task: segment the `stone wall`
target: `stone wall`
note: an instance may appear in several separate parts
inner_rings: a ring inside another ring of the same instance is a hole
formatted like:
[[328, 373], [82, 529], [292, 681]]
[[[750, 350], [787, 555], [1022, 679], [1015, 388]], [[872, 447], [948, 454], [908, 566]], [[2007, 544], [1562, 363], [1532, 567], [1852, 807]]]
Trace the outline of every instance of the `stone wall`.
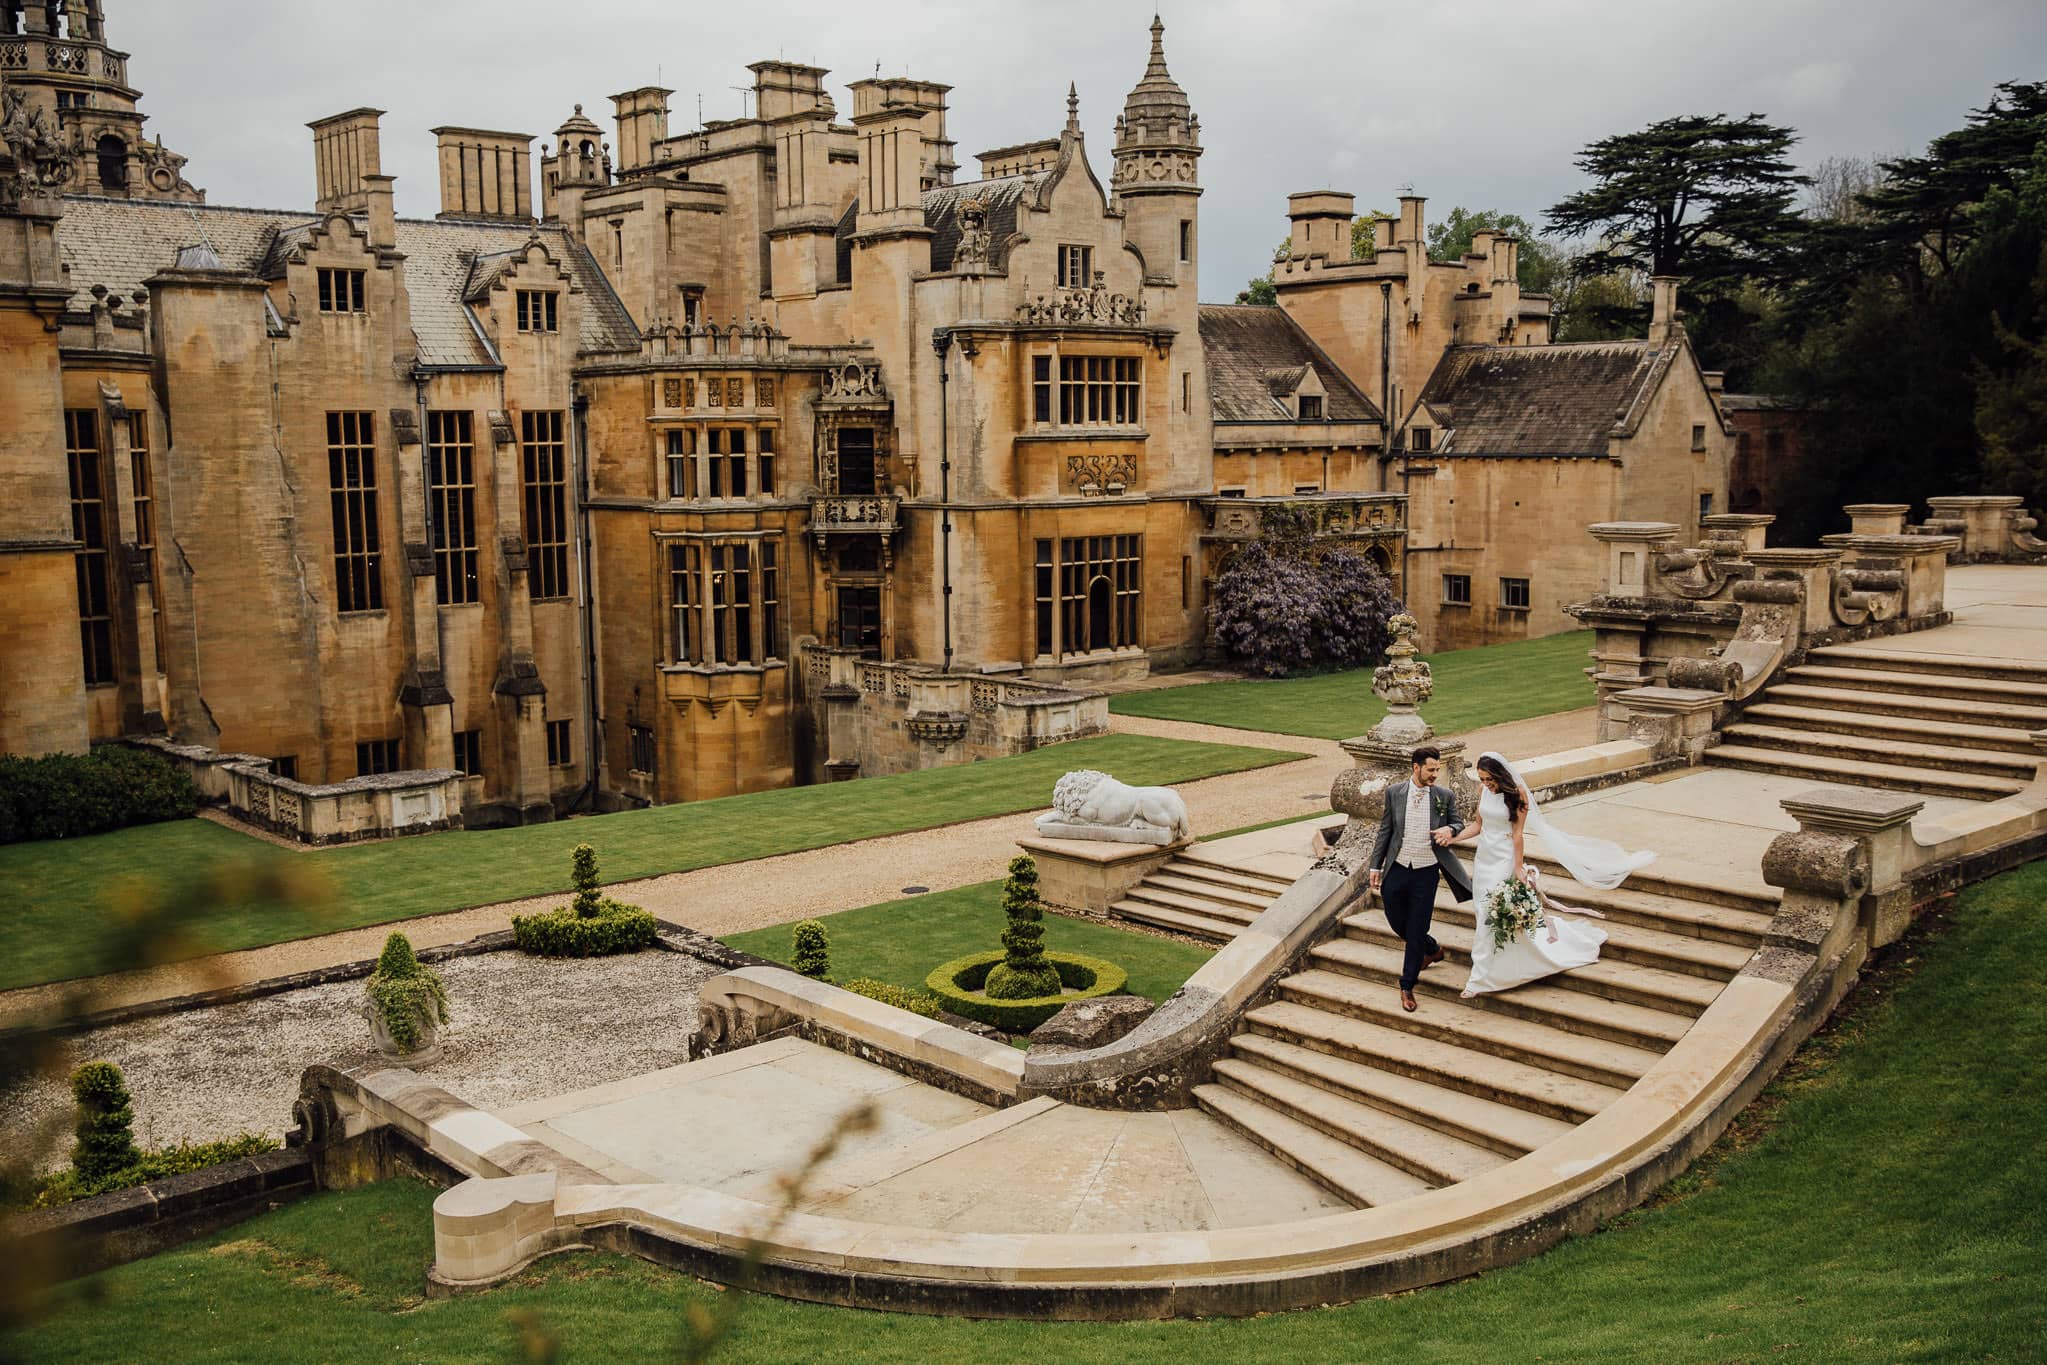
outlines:
[[130, 738], [128, 744], [157, 753], [188, 773], [205, 804], [218, 805], [243, 821], [303, 843], [318, 846], [462, 827], [466, 788], [473, 779], [456, 770], [416, 770], [358, 777], [331, 784], [308, 784], [278, 776], [267, 759], [152, 738]]

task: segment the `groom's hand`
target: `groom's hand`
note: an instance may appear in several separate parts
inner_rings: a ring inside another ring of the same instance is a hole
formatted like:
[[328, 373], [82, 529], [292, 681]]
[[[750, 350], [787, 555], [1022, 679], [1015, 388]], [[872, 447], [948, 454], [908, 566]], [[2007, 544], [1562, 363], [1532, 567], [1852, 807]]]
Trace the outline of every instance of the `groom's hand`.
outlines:
[[1373, 892], [1377, 892], [1381, 888], [1382, 872], [1375, 868], [1370, 871], [1369, 878], [1369, 882], [1370, 888]]
[[1456, 837], [1456, 832], [1447, 826], [1436, 828], [1432, 833], [1432, 839], [1437, 846], [1446, 846], [1452, 843]]

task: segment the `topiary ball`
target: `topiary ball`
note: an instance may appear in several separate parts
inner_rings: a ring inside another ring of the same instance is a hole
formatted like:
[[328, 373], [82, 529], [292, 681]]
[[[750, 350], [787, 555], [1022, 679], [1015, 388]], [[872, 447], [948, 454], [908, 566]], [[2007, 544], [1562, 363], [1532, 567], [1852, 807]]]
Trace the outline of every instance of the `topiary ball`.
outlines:
[[1018, 970], [1004, 963], [991, 968], [983, 985], [983, 994], [992, 999], [1006, 1000], [1033, 999], [1061, 994], [1062, 983], [1056, 968], [1049, 963], [1035, 970]]

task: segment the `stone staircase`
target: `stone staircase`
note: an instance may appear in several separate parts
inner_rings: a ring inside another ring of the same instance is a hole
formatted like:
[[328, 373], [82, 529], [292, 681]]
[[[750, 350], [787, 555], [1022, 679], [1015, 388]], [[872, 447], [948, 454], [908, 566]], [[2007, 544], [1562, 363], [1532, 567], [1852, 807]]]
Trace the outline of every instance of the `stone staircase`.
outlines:
[[2031, 748], [2029, 732], [2047, 727], [2047, 661], [1938, 655], [1854, 646], [1818, 648], [1721, 732], [1722, 742], [1705, 752], [1706, 764], [1961, 799], [1994, 800], [2017, 793], [2031, 783], [2043, 755]]
[[1314, 948], [1302, 969], [1278, 983], [1279, 1000], [1250, 1011], [1208, 1083], [1194, 1092], [1200, 1106], [1329, 1189], [1360, 1206], [1380, 1205], [1470, 1178], [1543, 1146], [1614, 1101], [1679, 1039], [1759, 946], [1777, 902], [1769, 896], [1640, 875], [1614, 892], [1582, 887], [1538, 857], [1556, 900], [1605, 912], [1609, 937], [1599, 963], [1509, 991], [1461, 1001], [1475, 927], [1473, 907], [1439, 893], [1433, 931], [1449, 957], [1422, 975], [1417, 1013], [1403, 1012], [1396, 994], [1402, 949], [1376, 906], [1347, 917], [1341, 935]]
[[1242, 869], [1203, 856], [1197, 848], [1178, 855], [1147, 877], [1110, 908], [1119, 918], [1216, 942], [1227, 942], [1273, 903], [1291, 883], [1285, 876]]

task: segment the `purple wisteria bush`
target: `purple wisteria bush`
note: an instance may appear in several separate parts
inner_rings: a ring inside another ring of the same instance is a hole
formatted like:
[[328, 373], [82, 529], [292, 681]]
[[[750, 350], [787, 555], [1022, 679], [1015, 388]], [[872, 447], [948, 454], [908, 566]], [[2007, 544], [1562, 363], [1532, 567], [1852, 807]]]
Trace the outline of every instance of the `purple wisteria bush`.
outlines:
[[1216, 646], [1236, 665], [1256, 674], [1274, 677], [1312, 669], [1361, 667], [1381, 661], [1391, 641], [1386, 622], [1404, 609], [1387, 578], [1362, 552], [1340, 545], [1323, 547], [1268, 520], [1266, 538], [1247, 544], [1231, 558], [1214, 583], [1208, 614]]

